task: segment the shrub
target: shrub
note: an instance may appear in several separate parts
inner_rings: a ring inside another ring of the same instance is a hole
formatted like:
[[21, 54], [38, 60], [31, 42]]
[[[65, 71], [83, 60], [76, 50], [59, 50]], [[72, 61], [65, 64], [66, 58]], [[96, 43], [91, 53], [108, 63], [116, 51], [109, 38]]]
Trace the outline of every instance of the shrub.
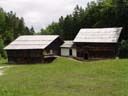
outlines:
[[120, 53], [119, 51], [119, 57], [122, 58], [128, 58], [128, 40], [123, 40], [120, 45], [120, 51], [119, 49]]
[[1, 57], [2, 57], [6, 58], [7, 56], [6, 52], [3, 50], [4, 46], [4, 43], [1, 37], [0, 39], [0, 53]]

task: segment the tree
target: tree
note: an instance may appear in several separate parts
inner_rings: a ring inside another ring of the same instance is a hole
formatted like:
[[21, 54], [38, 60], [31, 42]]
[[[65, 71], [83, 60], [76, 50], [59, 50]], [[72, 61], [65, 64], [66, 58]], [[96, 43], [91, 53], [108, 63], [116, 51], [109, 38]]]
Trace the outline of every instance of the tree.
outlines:
[[31, 27], [29, 33], [31, 35], [33, 35], [35, 32], [33, 27]]
[[5, 21], [6, 17], [5, 19], [5, 14], [2, 8], [0, 8], [0, 36], [3, 32], [5, 27]]
[[1, 47], [0, 52], [1, 56], [6, 57], [5, 51], [3, 51], [4, 45], [6, 46], [8, 44], [16, 38], [21, 35], [30, 35], [35, 33], [33, 26], [30, 30], [26, 25], [25, 26], [24, 19], [22, 18], [20, 18], [16, 16], [16, 13], [14, 13], [11, 11], [7, 13], [1, 8], [0, 9], [0, 49]]
[[122, 40], [120, 47], [120, 52], [119, 57], [122, 58], [128, 58], [128, 40]]
[[3, 49], [4, 47], [4, 43], [1, 37], [0, 38], [0, 55], [5, 58], [7, 57], [6, 53]]
[[58, 22], [55, 22], [51, 24], [43, 30], [43, 34], [60, 34], [64, 40], [65, 39], [73, 40], [76, 35], [81, 28], [94, 28], [111, 27], [123, 27], [123, 31], [121, 35], [120, 41], [122, 40], [126, 40], [128, 37], [128, 31], [127, 33], [128, 27], [128, 8], [128, 0], [97, 0], [97, 2], [93, 1], [92, 1], [86, 5], [88, 6], [85, 8], [80, 7], [77, 5], [72, 13], [73, 14], [69, 14], [66, 16], [65, 17], [61, 16]]

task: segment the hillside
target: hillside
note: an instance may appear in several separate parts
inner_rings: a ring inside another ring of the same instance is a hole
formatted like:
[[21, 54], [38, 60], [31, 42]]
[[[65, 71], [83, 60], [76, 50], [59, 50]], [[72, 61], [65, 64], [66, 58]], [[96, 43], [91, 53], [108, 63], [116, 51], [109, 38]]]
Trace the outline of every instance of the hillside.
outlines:
[[128, 85], [128, 59], [116, 60], [106, 60], [87, 62], [81, 62], [70, 59], [60, 57], [60, 58], [56, 59], [52, 64], [39, 64], [33, 65], [35, 64], [29, 65], [9, 65], [13, 67], [3, 69], [5, 70], [4, 71], [4, 75], [0, 77], [0, 96], [127, 96], [128, 92], [127, 90], [128, 88], [127, 83]]

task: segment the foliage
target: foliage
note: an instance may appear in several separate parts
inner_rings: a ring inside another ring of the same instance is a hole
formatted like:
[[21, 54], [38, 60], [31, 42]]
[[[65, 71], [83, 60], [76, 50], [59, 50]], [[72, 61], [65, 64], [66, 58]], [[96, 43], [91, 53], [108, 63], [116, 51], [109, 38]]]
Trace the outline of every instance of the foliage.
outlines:
[[88, 3], [87, 7], [85, 8], [80, 7], [77, 5], [72, 14], [70, 14], [65, 17], [61, 16], [59, 20], [59, 22], [55, 22], [49, 25], [46, 29], [42, 29], [40, 34], [59, 34], [62, 38], [66, 39], [73, 40], [77, 33], [81, 28], [94, 28], [101, 27], [99, 28], [106, 27], [123, 27], [124, 29], [122, 34], [120, 40], [127, 39], [128, 37], [128, 31], [127, 33], [128, 27], [128, 8], [128, 0], [97, 0], [97, 2], [95, 1], [91, 1], [93, 2]]
[[8, 61], [6, 60], [8, 59], [2, 58], [0, 55], [0, 66], [6, 66]]
[[122, 58], [128, 58], [128, 40], [124, 40], [121, 42], [120, 51], [119, 57]]
[[0, 95], [3, 96], [127, 96], [128, 92], [128, 85], [127, 87], [128, 81], [128, 63], [127, 65], [128, 60], [126, 59], [120, 60], [104, 60], [100, 61], [84, 62], [80, 62], [72, 59], [66, 58], [59, 58], [50, 64], [24, 65], [9, 65], [13, 67], [3, 69], [4, 73], [4, 75], [0, 77]]
[[0, 59], [2, 57], [6, 58], [7, 56], [6, 52], [3, 50], [4, 46], [4, 43], [1, 37], [0, 40]]
[[5, 53], [2, 48], [8, 44], [19, 36], [22, 35], [30, 35], [34, 34], [34, 29], [33, 27], [29, 29], [26, 25], [25, 26], [24, 20], [25, 19], [17, 17], [15, 13], [11, 12], [13, 11], [6, 13], [1, 7], [0, 10], [0, 43], [3, 45], [0, 45], [0, 54], [5, 57], [7, 56], [3, 54], [5, 54]]

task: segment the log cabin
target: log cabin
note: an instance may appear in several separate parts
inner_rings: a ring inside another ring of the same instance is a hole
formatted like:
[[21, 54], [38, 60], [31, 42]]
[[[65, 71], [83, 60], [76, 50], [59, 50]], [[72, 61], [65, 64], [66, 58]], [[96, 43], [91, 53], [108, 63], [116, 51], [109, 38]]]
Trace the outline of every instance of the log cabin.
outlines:
[[119, 49], [118, 51], [119, 45], [119, 38], [122, 30], [121, 26], [120, 28], [97, 28], [85, 29], [81, 29], [78, 33], [73, 42], [74, 42], [75, 47], [76, 45], [76, 51], [77, 49], [76, 54], [77, 54], [76, 56], [77, 58], [86, 59], [101, 59], [114, 58], [118, 56]]
[[7, 46], [4, 48], [7, 52], [8, 56], [8, 62], [11, 63], [21, 63], [21, 64], [25, 63], [29, 64], [27, 63], [42, 63], [46, 61], [47, 60], [49, 61], [53, 59], [55, 55], [60, 55], [60, 45], [64, 44], [63, 43], [63, 40], [57, 35], [24, 35], [19, 37]]

